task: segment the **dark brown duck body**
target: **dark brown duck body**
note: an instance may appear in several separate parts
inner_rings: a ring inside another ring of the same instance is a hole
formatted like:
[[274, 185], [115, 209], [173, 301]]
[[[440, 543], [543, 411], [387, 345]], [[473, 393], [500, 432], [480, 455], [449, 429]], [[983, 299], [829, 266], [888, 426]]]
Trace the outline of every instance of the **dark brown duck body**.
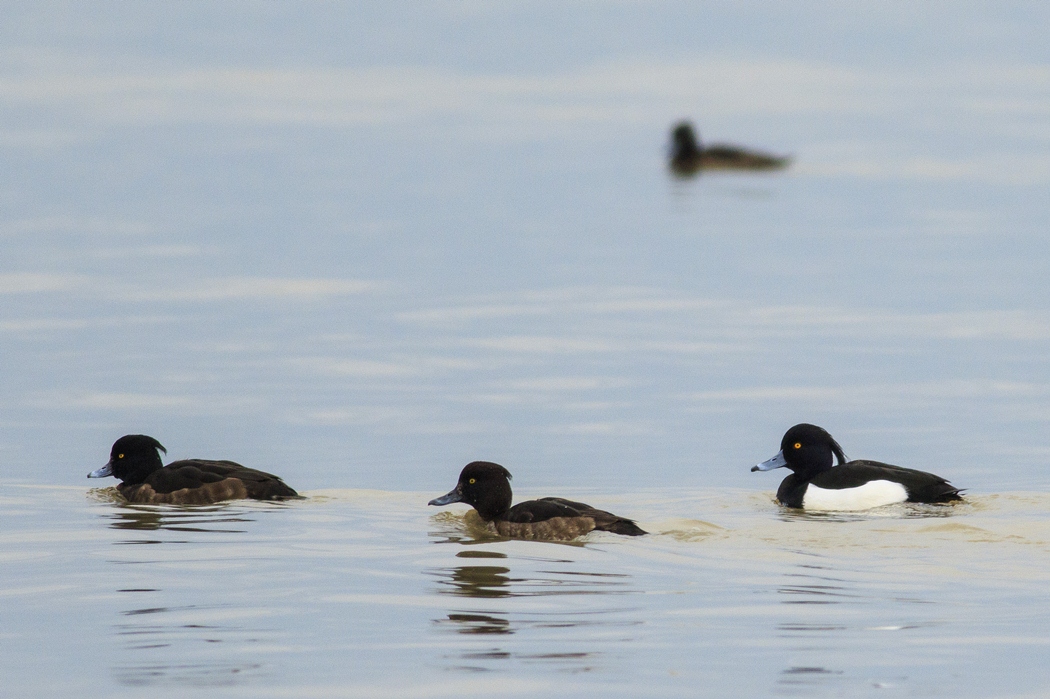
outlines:
[[681, 122], [673, 129], [670, 161], [669, 165], [672, 172], [679, 177], [690, 177], [704, 170], [780, 170], [790, 165], [790, 158], [775, 156], [734, 146], [719, 144], [706, 147], [702, 146], [692, 126], [686, 122]]
[[545, 498], [527, 501], [511, 506], [512, 492], [509, 482], [511, 475], [503, 466], [489, 462], [472, 462], [463, 469], [456, 487], [448, 495], [429, 501], [429, 505], [442, 505], [460, 502], [473, 506], [481, 519], [488, 523], [494, 533], [510, 538], [533, 540], [567, 541], [596, 530], [631, 536], [647, 534], [634, 521], [582, 503], [560, 498]]
[[166, 504], [201, 505], [236, 499], [273, 500], [298, 496], [296, 492], [275, 475], [245, 467], [232, 461], [216, 460], [180, 460], [164, 466], [158, 452], [167, 452], [158, 441], [145, 435], [127, 435], [114, 444], [109, 462], [88, 477], [101, 477], [112, 475], [120, 479], [117, 489], [129, 502], [141, 504]]

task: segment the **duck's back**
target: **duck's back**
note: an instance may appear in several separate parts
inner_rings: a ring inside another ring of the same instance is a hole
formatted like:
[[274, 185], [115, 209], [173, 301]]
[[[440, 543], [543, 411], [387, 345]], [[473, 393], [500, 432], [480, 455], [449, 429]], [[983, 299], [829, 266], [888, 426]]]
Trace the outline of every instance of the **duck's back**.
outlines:
[[778, 157], [733, 146], [725, 145], [714, 145], [702, 150], [699, 167], [710, 169], [779, 169], [787, 166], [790, 161], [786, 158]]
[[495, 523], [497, 531], [502, 535], [518, 538], [565, 540], [581, 536], [595, 529], [630, 536], [646, 534], [633, 521], [590, 506], [586, 504], [565, 499], [552, 497], [522, 502], [512, 507]]
[[249, 498], [267, 500], [298, 496], [296, 492], [275, 475], [245, 467], [235, 462], [192, 459], [174, 462], [153, 472], [140, 484], [121, 484], [118, 488], [127, 500], [138, 503], [193, 504], [208, 504], [225, 500]]

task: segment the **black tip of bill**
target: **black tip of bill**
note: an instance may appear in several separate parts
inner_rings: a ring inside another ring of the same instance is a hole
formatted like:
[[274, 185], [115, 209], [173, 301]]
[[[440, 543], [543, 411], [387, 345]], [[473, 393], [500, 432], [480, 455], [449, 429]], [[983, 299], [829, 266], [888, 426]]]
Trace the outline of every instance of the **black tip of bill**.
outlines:
[[107, 463], [107, 464], [87, 474], [87, 478], [100, 478], [107, 477], [112, 475], [112, 467], [111, 463]]
[[775, 456], [752, 467], [750, 472], [767, 471], [786, 466], [788, 465], [784, 456], [783, 451], [779, 451]]
[[427, 504], [430, 505], [441, 506], [462, 501], [462, 495], [457, 488], [445, 495], [431, 500]]

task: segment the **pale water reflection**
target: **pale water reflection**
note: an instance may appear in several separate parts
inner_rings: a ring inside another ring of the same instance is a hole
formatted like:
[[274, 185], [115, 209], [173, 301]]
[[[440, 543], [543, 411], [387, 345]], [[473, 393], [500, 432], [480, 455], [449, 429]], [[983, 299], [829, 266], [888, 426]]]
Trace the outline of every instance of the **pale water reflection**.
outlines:
[[[516, 697], [565, 687], [599, 689], [608, 696], [693, 696], [700, 685], [712, 696], [909, 696], [951, 689], [952, 696], [988, 696], [1005, 683], [1017, 695], [1050, 687], [1041, 659], [1048, 648], [1050, 561], [1050, 495], [1030, 492], [973, 497], [935, 512], [910, 512], [899, 506], [845, 516], [785, 516], [769, 492], [648, 490], [629, 497], [606, 492], [607, 505], [632, 511], [653, 535], [633, 538], [595, 532], [572, 545], [475, 537], [463, 506], [433, 515], [424, 492], [315, 490], [303, 500], [285, 504], [237, 502], [213, 507], [126, 506], [81, 488], [6, 486], [0, 492], [0, 596], [4, 597], [4, 658], [25, 668], [9, 685], [20, 697], [50, 692], [51, 687], [80, 686], [82, 696], [132, 696], [145, 688], [161, 696], [199, 690], [233, 696], [368, 696], [403, 690], [409, 696], [431, 696], [429, 687], [469, 694], [482, 690], [467, 677], [499, 675], [503, 693]], [[564, 495], [594, 501], [594, 491], [568, 491]], [[69, 662], [54, 667], [50, 657], [67, 657]]]
[[[633, 595], [639, 591], [630, 587], [630, 575], [579, 570], [572, 559], [513, 556], [494, 551], [465, 550], [457, 553], [457, 558], [504, 558], [508, 566], [484, 565], [460, 565], [428, 572], [438, 580], [437, 593], [476, 600], [474, 605], [456, 605], [444, 617], [433, 620], [437, 628], [449, 628], [459, 634], [488, 636], [518, 634], [526, 637], [515, 643], [529, 650], [511, 650], [501, 644], [465, 648], [457, 655], [451, 669], [485, 670], [498, 668], [488, 666], [487, 661], [519, 661], [525, 663], [546, 663], [571, 672], [591, 671], [601, 665], [605, 640], [601, 639], [615, 629], [643, 624], [641, 606], [626, 608], [618, 606], [583, 604], [559, 611], [536, 603], [535, 599], [519, 600], [515, 598], [546, 598], [568, 595]], [[509, 565], [522, 569], [522, 561], [528, 573], [515, 575]], [[569, 639], [560, 631], [548, 632], [560, 629], [575, 629]]]
[[[159, 530], [197, 532], [243, 533], [245, 529], [229, 528], [225, 525], [254, 521], [247, 517], [228, 514], [225, 506], [206, 507], [186, 512], [166, 512], [144, 506], [125, 504], [121, 510], [108, 517], [112, 520], [108, 526], [115, 529], [136, 530]], [[169, 541], [133, 539], [121, 543], [129, 544], [152, 543], [173, 543]]]
[[[269, 611], [235, 606], [221, 600], [209, 603], [206, 593], [200, 603], [166, 606], [151, 606], [170, 599], [169, 581], [160, 583], [164, 587], [126, 587], [115, 590], [133, 606], [117, 611], [118, 621], [113, 626], [114, 642], [109, 644], [114, 657], [121, 658], [110, 669], [117, 684], [133, 687], [230, 687], [266, 676], [264, 663], [250, 658], [235, 660], [230, 656], [244, 656], [243, 650], [228, 652], [229, 647], [240, 649], [266, 643], [273, 631], [264, 627]], [[147, 532], [164, 537], [134, 535], [110, 541], [113, 546], [154, 545], [186, 547], [206, 546], [208, 542], [178, 534], [246, 534], [251, 523], [255, 521], [251, 508], [240, 507], [235, 503], [205, 507], [175, 508], [125, 504], [109, 489], [98, 489], [91, 492], [92, 499], [115, 504], [111, 511], [101, 515], [110, 528], [129, 533]], [[115, 556], [108, 562], [115, 566], [153, 566], [175, 560], [189, 569], [202, 564], [210, 566], [209, 558], [185, 557], [151, 549], [141, 549], [138, 556]]]

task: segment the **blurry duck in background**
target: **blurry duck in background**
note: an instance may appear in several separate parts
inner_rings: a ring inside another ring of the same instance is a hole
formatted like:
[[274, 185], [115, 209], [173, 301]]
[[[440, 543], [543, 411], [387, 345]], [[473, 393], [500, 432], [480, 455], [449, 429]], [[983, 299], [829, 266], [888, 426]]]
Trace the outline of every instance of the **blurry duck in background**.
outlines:
[[693, 176], [702, 170], [778, 170], [787, 167], [790, 162], [790, 157], [779, 157], [722, 144], [703, 147], [690, 122], [682, 121], [673, 127], [669, 167], [676, 176], [685, 178]]

